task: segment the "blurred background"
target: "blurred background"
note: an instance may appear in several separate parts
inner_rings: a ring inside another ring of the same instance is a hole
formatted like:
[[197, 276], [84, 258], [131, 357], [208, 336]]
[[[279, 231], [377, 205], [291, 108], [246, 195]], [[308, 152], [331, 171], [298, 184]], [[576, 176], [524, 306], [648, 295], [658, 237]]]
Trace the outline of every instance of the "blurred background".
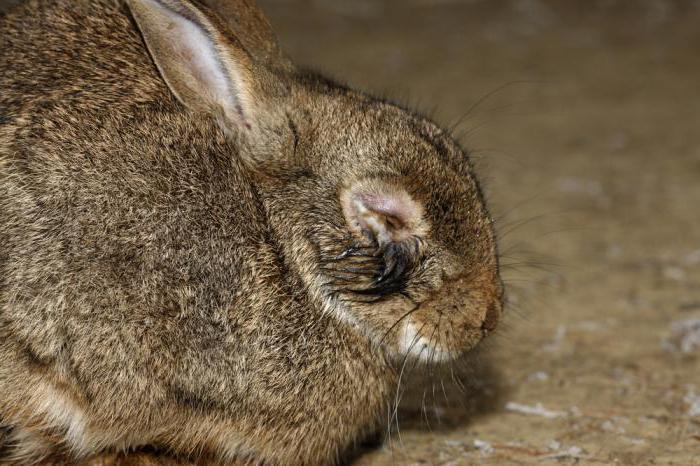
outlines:
[[[259, 0], [287, 52], [297, 61], [355, 86], [421, 110], [452, 131], [473, 156], [499, 228], [510, 304], [504, 324], [478, 355], [461, 365], [457, 384], [437, 377], [422, 392], [408, 396], [389, 441], [360, 455], [359, 465], [566, 464], [699, 464], [700, 444], [700, 1], [411, 0]], [[0, 0], [0, 9], [15, 1]]]

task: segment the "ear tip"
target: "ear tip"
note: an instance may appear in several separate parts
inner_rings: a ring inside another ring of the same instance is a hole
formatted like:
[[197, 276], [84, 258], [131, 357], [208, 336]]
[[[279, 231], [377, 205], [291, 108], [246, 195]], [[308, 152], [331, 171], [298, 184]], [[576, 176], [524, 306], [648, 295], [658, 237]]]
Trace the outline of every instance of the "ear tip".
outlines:
[[249, 132], [255, 128], [254, 119], [261, 105], [259, 84], [262, 78], [258, 69], [253, 67], [251, 57], [239, 43], [228, 36], [228, 31], [217, 16], [205, 6], [184, 0], [127, 0], [128, 4], [150, 54], [164, 81], [176, 98], [191, 110], [212, 115], [227, 129], [241, 129]]

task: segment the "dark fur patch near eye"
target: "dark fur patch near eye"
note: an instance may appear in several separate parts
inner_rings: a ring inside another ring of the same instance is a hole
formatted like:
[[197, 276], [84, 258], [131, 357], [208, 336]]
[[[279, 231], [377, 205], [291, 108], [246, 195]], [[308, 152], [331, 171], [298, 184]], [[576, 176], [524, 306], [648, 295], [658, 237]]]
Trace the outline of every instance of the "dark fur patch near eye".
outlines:
[[1, 112], [0, 114], [0, 125], [4, 124], [8, 124], [10, 121], [10, 117], [2, 114]]
[[410, 278], [420, 259], [420, 246], [418, 238], [412, 238], [401, 242], [389, 244], [381, 248], [377, 246], [367, 247], [353, 246], [324, 266], [324, 270], [331, 278], [331, 284], [337, 293], [347, 293], [360, 298], [365, 302], [376, 302], [393, 295], [405, 293]]
[[382, 297], [397, 293], [401, 293], [405, 291], [411, 274], [418, 261], [418, 246], [417, 241], [411, 240], [395, 243], [390, 243], [381, 251], [382, 263], [381, 268], [378, 275], [370, 287], [363, 290], [359, 291], [360, 294], [371, 295]]

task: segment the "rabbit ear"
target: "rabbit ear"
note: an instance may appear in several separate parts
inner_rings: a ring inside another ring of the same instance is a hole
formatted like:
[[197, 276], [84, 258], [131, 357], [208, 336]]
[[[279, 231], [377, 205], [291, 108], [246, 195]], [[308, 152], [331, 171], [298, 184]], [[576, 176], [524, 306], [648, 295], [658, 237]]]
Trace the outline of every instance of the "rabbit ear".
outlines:
[[260, 101], [265, 72], [264, 68], [255, 65], [251, 57], [236, 38], [229, 35], [216, 16], [206, 9], [184, 0], [128, 0], [129, 6], [153, 59], [166, 83], [177, 98], [186, 106], [196, 111], [211, 113], [224, 118], [225, 124], [249, 130], [254, 126], [256, 106]]
[[359, 181], [341, 192], [341, 202], [346, 220], [351, 229], [357, 234], [371, 237], [381, 246], [394, 242], [399, 242], [412, 236], [423, 236], [427, 233], [428, 227], [426, 222], [423, 218], [423, 208], [398, 184], [375, 179]]
[[272, 67], [287, 68], [293, 68], [292, 63], [285, 57], [280, 48], [275, 35], [268, 20], [253, 0], [199, 0], [222, 18], [247, 50], [258, 60]]

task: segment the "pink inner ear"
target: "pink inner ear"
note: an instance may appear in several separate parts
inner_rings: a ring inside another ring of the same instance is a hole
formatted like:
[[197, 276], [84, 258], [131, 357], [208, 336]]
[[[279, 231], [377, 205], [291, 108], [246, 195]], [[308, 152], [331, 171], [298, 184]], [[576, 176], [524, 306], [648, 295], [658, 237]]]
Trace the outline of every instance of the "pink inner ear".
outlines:
[[399, 221], [402, 227], [408, 225], [420, 215], [418, 207], [414, 201], [405, 193], [386, 193], [385, 195], [367, 194], [359, 193], [358, 198], [367, 209], [382, 215], [392, 217]]
[[358, 234], [371, 233], [380, 244], [392, 241], [400, 241], [412, 235], [423, 235], [426, 231], [426, 226], [422, 216], [422, 209], [403, 188], [394, 184], [378, 180], [365, 180], [354, 185], [341, 193], [341, 200], [347, 221], [351, 228]]

